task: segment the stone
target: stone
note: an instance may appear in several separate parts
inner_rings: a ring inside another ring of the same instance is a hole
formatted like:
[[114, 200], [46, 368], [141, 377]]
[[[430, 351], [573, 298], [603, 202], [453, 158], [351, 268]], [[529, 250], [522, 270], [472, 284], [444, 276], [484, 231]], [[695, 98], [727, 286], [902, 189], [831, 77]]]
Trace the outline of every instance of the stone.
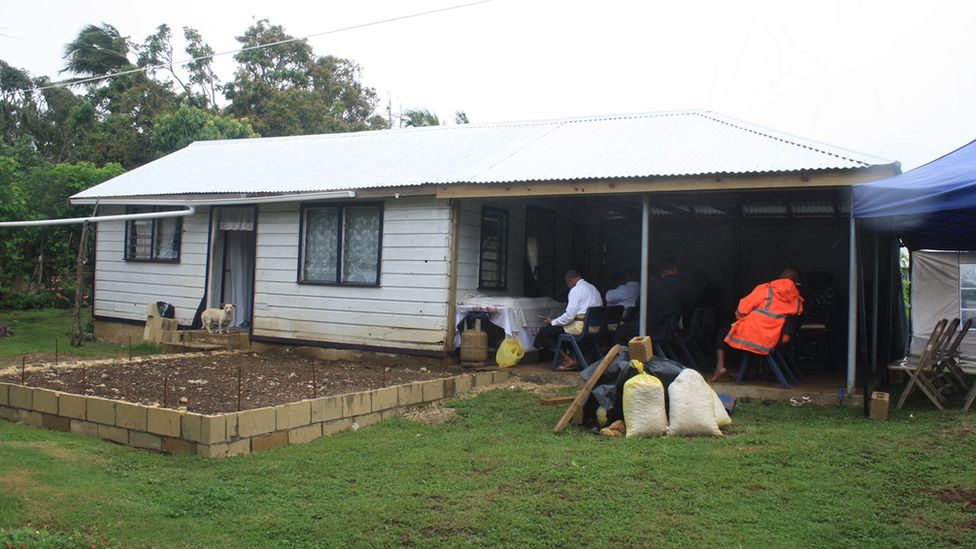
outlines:
[[371, 398], [371, 410], [374, 412], [380, 411], [396, 407], [398, 400], [398, 391], [397, 387], [388, 387], [383, 389], [373, 390]]
[[124, 402], [116, 402], [116, 415], [115, 424], [120, 427], [141, 431], [147, 431], [147, 412], [148, 408], [142, 405]]
[[178, 454], [197, 453], [197, 444], [180, 439], [167, 437], [163, 437], [161, 445], [162, 451], [171, 454]]
[[500, 369], [492, 372], [492, 384], [498, 384], [503, 383], [509, 379], [510, 375], [508, 370]]
[[286, 445], [288, 442], [288, 432], [280, 431], [257, 436], [256, 436], [251, 439], [251, 452], [256, 452], [268, 450], [280, 447]]
[[42, 415], [41, 413], [29, 410], [18, 409], [17, 414], [18, 414], [17, 421], [29, 425], [36, 427], [43, 427]]
[[480, 387], [489, 386], [493, 384], [493, 372], [480, 372], [474, 374], [474, 387]]
[[178, 438], [181, 433], [181, 419], [183, 414], [174, 410], [162, 408], [149, 408], [147, 411], [147, 430], [151, 433], [165, 436]]
[[90, 422], [78, 420], [71, 420], [70, 425], [70, 433], [96, 438], [98, 433], [98, 425]]
[[398, 406], [406, 406], [418, 404], [423, 401], [422, 389], [420, 383], [414, 383], [397, 386], [398, 396]]
[[106, 425], [115, 425], [115, 401], [96, 397], [87, 397], [86, 408], [86, 420]]
[[199, 414], [187, 413], [182, 415], [181, 421], [182, 423], [182, 431], [181, 438], [196, 442], [203, 442], [202, 437], [202, 418], [204, 417]]
[[32, 410], [32, 404], [33, 392], [31, 388], [17, 385], [10, 385], [8, 391], [8, 406], [28, 410]]
[[212, 444], [224, 441], [228, 438], [226, 431], [226, 419], [221, 415], [211, 415], [201, 417], [201, 438], [200, 442], [207, 444]]
[[382, 413], [372, 413], [370, 414], [363, 415], [355, 418], [355, 422], [358, 423], [360, 428], [367, 427], [379, 423], [382, 419]]
[[58, 399], [58, 415], [74, 419], [78, 419], [82, 420], [86, 419], [86, 398], [78, 395], [60, 393]]
[[55, 415], [46, 414], [42, 413], [42, 425], [44, 428], [66, 432], [70, 432], [70, 426], [71, 420], [68, 418]]
[[474, 377], [470, 374], [463, 374], [454, 378], [455, 395], [462, 395], [472, 390], [474, 383]]
[[58, 392], [45, 389], [34, 388], [32, 398], [32, 407], [35, 411], [54, 415], [58, 415]]
[[351, 394], [343, 395], [343, 417], [350, 417], [371, 412], [371, 397], [370, 392], [360, 392]]
[[0, 406], [7, 406], [9, 403], [9, 385], [5, 383], [0, 383]]
[[105, 425], [98, 425], [98, 438], [100, 439], [107, 440], [121, 444], [128, 444], [128, 437], [129, 431], [121, 428]]
[[286, 431], [295, 427], [306, 426], [311, 423], [311, 401], [303, 401], [275, 406], [276, 416], [276, 430], [281, 431]]
[[333, 396], [315, 399], [311, 401], [311, 422], [320, 422], [342, 418], [342, 407], [343, 397], [339, 396]]
[[161, 437], [147, 433], [142, 432], [132, 431], [129, 436], [129, 445], [138, 448], [160, 451], [162, 450], [162, 441]]
[[228, 439], [232, 439], [239, 436], [238, 429], [238, 413], [229, 413], [227, 414], [223, 414], [225, 421], [225, 433]]
[[274, 407], [265, 407], [239, 412], [237, 413], [238, 419], [238, 435], [241, 437], [250, 437], [272, 432], [276, 429], [276, 413]]
[[450, 398], [455, 396], [455, 380], [452, 378], [443, 378], [443, 386], [444, 398]]
[[323, 436], [330, 436], [350, 429], [353, 422], [351, 418], [343, 418], [337, 420], [321, 423]]
[[386, 420], [391, 418], [400, 416], [403, 412], [398, 408], [393, 408], [382, 411], [381, 414], [382, 420]]
[[10, 421], [17, 421], [18, 414], [17, 413], [17, 409], [4, 406], [0, 406], [0, 418]]
[[288, 444], [300, 444], [310, 442], [322, 437], [322, 428], [320, 423], [316, 423], [296, 428], [288, 431]]
[[208, 445], [204, 444], [198, 444], [196, 448], [198, 456], [209, 458], [221, 458], [245, 455], [251, 453], [251, 441], [248, 439], [231, 442], [221, 443]]
[[443, 380], [439, 379], [421, 383], [423, 401], [426, 402], [434, 401], [443, 399], [445, 397], [444, 390], [444, 384]]

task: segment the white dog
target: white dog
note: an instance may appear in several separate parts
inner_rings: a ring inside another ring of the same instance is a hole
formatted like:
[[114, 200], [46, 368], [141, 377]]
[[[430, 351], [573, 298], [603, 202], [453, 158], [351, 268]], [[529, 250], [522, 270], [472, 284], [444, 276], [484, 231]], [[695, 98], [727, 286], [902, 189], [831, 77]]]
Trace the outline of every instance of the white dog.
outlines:
[[213, 325], [216, 324], [217, 328], [217, 333], [225, 333], [225, 327], [230, 325], [233, 322], [236, 305], [232, 304], [223, 304], [221, 308], [211, 308], [205, 309], [201, 315], [203, 325], [209, 333], [214, 334]]

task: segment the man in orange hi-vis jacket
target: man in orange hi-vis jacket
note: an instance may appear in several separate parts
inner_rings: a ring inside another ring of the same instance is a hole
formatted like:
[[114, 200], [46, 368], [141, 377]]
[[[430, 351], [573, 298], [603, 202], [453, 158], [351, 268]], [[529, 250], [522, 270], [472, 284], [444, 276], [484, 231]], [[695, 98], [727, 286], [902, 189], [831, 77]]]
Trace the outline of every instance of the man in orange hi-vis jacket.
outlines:
[[803, 310], [803, 300], [796, 285], [799, 275], [794, 268], [785, 268], [779, 278], [770, 282], [758, 285], [750, 294], [740, 300], [736, 312], [736, 321], [732, 326], [722, 345], [717, 349], [717, 366], [711, 381], [717, 381], [728, 372], [725, 365], [726, 352], [730, 348], [748, 351], [755, 354], [768, 355], [780, 341], [787, 316], [801, 314]]

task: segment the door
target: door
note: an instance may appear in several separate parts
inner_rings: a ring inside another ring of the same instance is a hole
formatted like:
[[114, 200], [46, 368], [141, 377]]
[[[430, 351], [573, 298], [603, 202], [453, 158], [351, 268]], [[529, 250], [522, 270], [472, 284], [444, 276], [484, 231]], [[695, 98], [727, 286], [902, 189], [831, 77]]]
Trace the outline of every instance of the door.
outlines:
[[250, 329], [253, 318], [253, 298], [256, 252], [256, 207], [225, 207], [217, 208], [213, 251], [214, 262], [209, 307], [218, 307], [226, 302], [236, 305], [235, 319], [230, 326], [246, 330]]

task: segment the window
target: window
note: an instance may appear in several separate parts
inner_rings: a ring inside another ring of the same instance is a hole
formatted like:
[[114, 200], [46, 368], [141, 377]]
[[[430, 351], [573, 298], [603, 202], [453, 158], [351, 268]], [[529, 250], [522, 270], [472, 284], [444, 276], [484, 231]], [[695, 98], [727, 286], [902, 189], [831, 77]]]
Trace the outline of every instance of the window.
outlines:
[[302, 207], [301, 249], [299, 283], [369, 285], [379, 286], [380, 280], [382, 218], [382, 206], [374, 204], [359, 205], [311, 205]]
[[[132, 261], [178, 262], [180, 257], [180, 250], [182, 231], [182, 217], [169, 218], [130, 220], [126, 222], [126, 236], [125, 259]], [[168, 211], [178, 209], [167, 207], [129, 207], [126, 213], [147, 213], [161, 211]]]
[[960, 318], [962, 323], [965, 323], [968, 318], [976, 318], [976, 264], [960, 264], [959, 268], [960, 270], [959, 282], [960, 286]]
[[485, 207], [482, 211], [480, 252], [479, 289], [507, 289], [507, 271], [508, 211]]

